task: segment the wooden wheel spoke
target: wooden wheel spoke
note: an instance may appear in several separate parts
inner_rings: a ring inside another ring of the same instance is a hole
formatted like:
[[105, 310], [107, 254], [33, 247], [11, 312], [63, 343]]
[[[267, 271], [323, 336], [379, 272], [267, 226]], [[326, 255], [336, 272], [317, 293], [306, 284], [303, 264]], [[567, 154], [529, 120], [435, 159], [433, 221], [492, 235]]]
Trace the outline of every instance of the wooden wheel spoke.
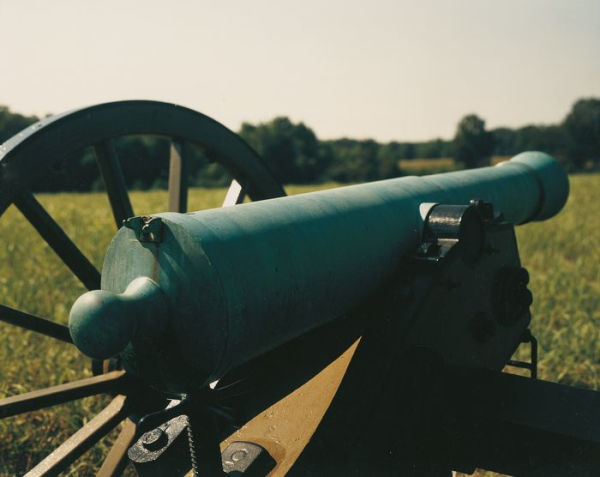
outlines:
[[0, 418], [3, 418], [30, 411], [36, 410], [93, 395], [111, 392], [119, 392], [123, 390], [128, 382], [124, 371], [114, 371], [105, 374], [72, 382], [46, 388], [2, 399], [0, 399]]
[[169, 196], [169, 203], [168, 210], [172, 212], [187, 212], [187, 202], [188, 190], [186, 164], [189, 149], [189, 145], [185, 142], [174, 140], [171, 143], [170, 151], [169, 174], [168, 192]]
[[128, 449], [134, 442], [137, 436], [137, 428], [134, 422], [128, 419], [123, 422], [123, 426], [118, 438], [113, 445], [97, 474], [97, 477], [108, 477], [120, 475], [128, 464], [129, 463], [127, 455]]
[[100, 288], [100, 274], [94, 266], [83, 254], [65, 233], [60, 226], [47, 212], [30, 191], [25, 191], [13, 201], [16, 206], [42, 237], [61, 259], [85, 286], [91, 290]]
[[97, 442], [110, 432], [119, 422], [125, 418], [127, 411], [127, 402], [125, 396], [119, 395], [112, 400], [110, 404], [56, 449], [36, 466], [25, 475], [28, 477], [55, 475], [64, 470], [79, 457]]
[[0, 321], [45, 335], [72, 344], [72, 340], [69, 333], [68, 327], [40, 317], [32, 315], [0, 304]]
[[134, 215], [133, 210], [126, 187], [124, 177], [115, 147], [114, 140], [108, 139], [95, 144], [94, 148], [99, 169], [105, 185], [112, 211], [118, 228], [121, 226], [124, 220]]
[[235, 179], [233, 179], [226, 194], [226, 196], [222, 205], [224, 207], [232, 206], [238, 204], [243, 203], [245, 196], [245, 192], [242, 187], [240, 183]]

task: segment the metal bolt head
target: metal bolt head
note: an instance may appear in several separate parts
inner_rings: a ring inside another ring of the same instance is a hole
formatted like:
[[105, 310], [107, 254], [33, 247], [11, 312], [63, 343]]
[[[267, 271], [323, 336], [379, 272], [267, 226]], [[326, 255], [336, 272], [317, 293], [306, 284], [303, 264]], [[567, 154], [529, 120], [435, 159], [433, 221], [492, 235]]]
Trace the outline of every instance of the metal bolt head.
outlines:
[[144, 216], [137, 216], [126, 219], [123, 223], [123, 226], [133, 230], [135, 232], [137, 239], [143, 242], [149, 242], [160, 243], [162, 239], [162, 228], [163, 224], [160, 217]]
[[248, 451], [245, 449], [241, 449], [234, 452], [231, 456], [231, 461], [234, 463], [238, 462], [248, 457]]
[[168, 439], [166, 434], [162, 428], [157, 428], [145, 433], [141, 438], [142, 445], [149, 451], [156, 451], [162, 448], [168, 443]]
[[495, 284], [493, 290], [493, 305], [498, 322], [504, 325], [511, 325], [521, 321], [526, 315], [533, 300], [532, 294], [527, 287], [529, 280], [529, 275], [526, 269], [521, 267], [507, 267], [500, 270], [495, 279]]
[[249, 442], [237, 441], [230, 444], [222, 453], [223, 470], [230, 475], [247, 472], [253, 475], [267, 475], [276, 465], [275, 461], [264, 448], [257, 444]]

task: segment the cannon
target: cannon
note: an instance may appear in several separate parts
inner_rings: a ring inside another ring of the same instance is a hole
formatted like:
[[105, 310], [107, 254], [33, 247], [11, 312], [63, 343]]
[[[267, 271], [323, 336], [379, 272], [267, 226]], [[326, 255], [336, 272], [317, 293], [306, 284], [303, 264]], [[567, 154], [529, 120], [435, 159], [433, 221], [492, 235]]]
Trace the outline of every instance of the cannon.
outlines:
[[[0, 400], [0, 416], [4, 417], [99, 393], [113, 394], [112, 404], [31, 470], [29, 475], [53, 475], [62, 471], [121, 420], [125, 426], [98, 474], [117, 475], [131, 462], [140, 475], [183, 475], [192, 468], [195, 475], [450, 475], [453, 470], [470, 473], [478, 467], [514, 475], [594, 475], [600, 467], [600, 394], [536, 379], [537, 341], [531, 333], [529, 274], [521, 265], [513, 226], [554, 216], [566, 202], [569, 188], [566, 174], [554, 159], [540, 152], [526, 152], [493, 167], [421, 177], [406, 177], [287, 197], [262, 160], [244, 142], [216, 122], [191, 110], [161, 103], [132, 101], [101, 105], [46, 119], [3, 145], [0, 206], [16, 205], [89, 290], [72, 304], [68, 327], [5, 306], [0, 309], [2, 320], [74, 344], [91, 359], [96, 377]], [[49, 163], [87, 144], [93, 144], [118, 229], [108, 249], [100, 275], [60, 230], [29, 191], [33, 179], [22, 171], [44, 172], [33, 167], [35, 155], [43, 151]], [[141, 132], [174, 136], [169, 182], [169, 212], [134, 216], [111, 137]], [[225, 205], [234, 206], [186, 213], [185, 152], [189, 144], [202, 144], [234, 177]], [[511, 359], [521, 344], [530, 345], [530, 361]], [[530, 378], [502, 372], [506, 365], [528, 369]], [[244, 193], [256, 201], [241, 204]], [[62, 140], [69, 131], [73, 143]]]
[[[240, 365], [348, 312], [385, 284], [400, 265], [401, 258], [416, 249], [422, 239], [425, 222], [434, 235], [455, 234], [472, 254], [475, 263], [485, 248], [480, 206], [460, 207], [474, 197], [494, 201], [511, 224], [545, 219], [559, 211], [567, 198], [567, 180], [554, 161], [541, 154], [527, 154], [495, 168], [420, 178], [404, 178], [241, 205], [233, 208], [180, 215], [166, 214], [128, 219], [110, 245], [103, 267], [102, 290], [85, 293], [72, 308], [69, 326], [75, 344], [88, 356], [103, 360], [122, 352], [128, 343], [163, 341], [165, 334], [173, 336], [167, 348], [177, 349], [183, 363], [193, 369], [180, 383], [173, 383], [174, 391], [186, 392], [190, 385], [205, 386]], [[177, 370], [165, 369], [160, 387], [168, 387], [167, 381]], [[177, 362], [165, 349], [161, 359]], [[501, 366], [507, 359], [503, 356], [493, 367]], [[518, 340], [522, 329], [518, 329], [511, 340]], [[147, 354], [148, 345], [141, 345], [140, 353]], [[158, 362], [151, 373], [158, 379]], [[443, 204], [455, 205], [448, 212]]]

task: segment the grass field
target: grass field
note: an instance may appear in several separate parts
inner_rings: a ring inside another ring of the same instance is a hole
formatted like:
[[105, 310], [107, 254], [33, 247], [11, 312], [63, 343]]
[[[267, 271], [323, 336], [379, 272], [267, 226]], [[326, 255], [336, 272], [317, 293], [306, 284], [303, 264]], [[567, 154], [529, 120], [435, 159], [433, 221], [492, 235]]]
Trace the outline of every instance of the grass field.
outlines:
[[[531, 287], [534, 297], [532, 329], [540, 341], [540, 378], [600, 389], [600, 249], [598, 242], [600, 223], [598, 208], [600, 201], [600, 174], [571, 177], [572, 193], [566, 209], [556, 218], [544, 223], [530, 224], [517, 229], [522, 261], [532, 275]], [[12, 206], [0, 219], [0, 303], [65, 323], [70, 305], [85, 290]], [[6, 396], [89, 376], [89, 363], [71, 346], [0, 324], [0, 396]], [[0, 421], [0, 475], [18, 475], [38, 461], [100, 409], [107, 400], [88, 397], [82, 401]], [[41, 202], [97, 266], [101, 267], [104, 252], [115, 230], [105, 198], [102, 194], [58, 194], [38, 196]], [[142, 214], [166, 209], [166, 192], [132, 192], [132, 199], [136, 213]], [[190, 198], [190, 210], [220, 206], [225, 191], [193, 189]], [[91, 475], [108, 443], [102, 441], [89, 456], [76, 463], [70, 471], [75, 475]], [[308, 191], [309, 187], [288, 187], [290, 193]]]
[[436, 158], [432, 159], [424, 158], [419, 158], [403, 160], [398, 161], [398, 166], [404, 175], [423, 175], [447, 172], [459, 169], [459, 167], [455, 162], [453, 158], [447, 157], [449, 158]]
[[[404, 175], [423, 175], [448, 172], [460, 169], [460, 165], [451, 157], [444, 157], [442, 158], [418, 158], [402, 160], [398, 161], [398, 166]], [[500, 162], [510, 159], [510, 156], [492, 156], [489, 164], [494, 165]]]

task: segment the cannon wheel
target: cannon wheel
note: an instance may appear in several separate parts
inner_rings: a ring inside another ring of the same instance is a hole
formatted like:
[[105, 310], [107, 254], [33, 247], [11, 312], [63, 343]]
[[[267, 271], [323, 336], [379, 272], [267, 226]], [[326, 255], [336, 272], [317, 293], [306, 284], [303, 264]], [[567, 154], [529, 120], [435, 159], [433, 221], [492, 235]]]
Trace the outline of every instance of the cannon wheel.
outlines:
[[[100, 289], [100, 273], [32, 194], [31, 189], [57, 163], [69, 155], [80, 153], [85, 147], [93, 146], [117, 228], [126, 219], [134, 215], [115, 146], [115, 138], [139, 133], [171, 137], [168, 189], [170, 211], [187, 212], [187, 187], [186, 164], [189, 147], [200, 146], [209, 158], [223, 166], [234, 178], [224, 200], [224, 207], [240, 203], [246, 195], [254, 201], [286, 195], [285, 191], [268, 169], [263, 161], [242, 139], [219, 123], [195, 111], [176, 105], [151, 101], [123, 101], [87, 107], [44, 119], [26, 129], [0, 146], [0, 215], [13, 203], [71, 271], [89, 289]], [[110, 392], [114, 397], [109, 405], [35, 467], [30, 475], [55, 474], [62, 471], [113, 429], [120, 421], [124, 422], [121, 433], [105, 460], [99, 475], [118, 475], [127, 463], [126, 452], [136, 435], [135, 424], [126, 417], [135, 413], [128, 397], [128, 376], [121, 370], [109, 370], [107, 364], [95, 364], [93, 377], [6, 398], [0, 400], [0, 418], [36, 410], [93, 395]], [[72, 343], [67, 326], [0, 304], [0, 320], [63, 342]]]

